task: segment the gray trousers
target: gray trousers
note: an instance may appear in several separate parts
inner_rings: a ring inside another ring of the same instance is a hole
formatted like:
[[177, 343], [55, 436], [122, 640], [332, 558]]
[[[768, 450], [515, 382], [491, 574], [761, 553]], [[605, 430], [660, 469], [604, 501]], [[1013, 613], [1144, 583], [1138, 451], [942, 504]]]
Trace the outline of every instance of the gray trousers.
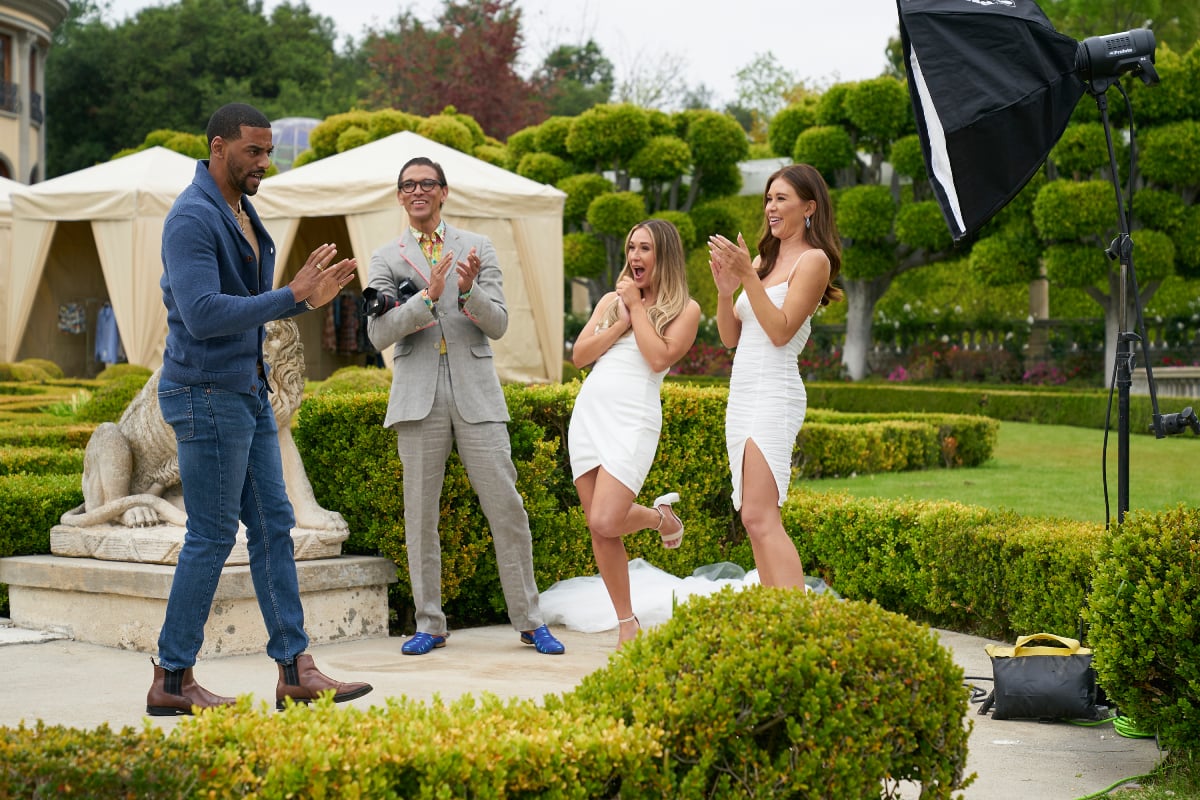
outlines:
[[454, 444], [489, 525], [493, 538], [503, 592], [512, 626], [519, 631], [533, 630], [543, 625], [532, 561], [532, 539], [522, 498], [516, 489], [516, 477], [507, 425], [503, 422], [466, 423], [458, 413], [453, 398], [448, 365], [442, 357], [432, 411], [424, 420], [395, 423], [398, 454], [404, 469], [403, 484], [409, 572], [414, 599], [417, 631], [443, 636], [447, 631], [446, 619], [441, 606], [441, 553], [438, 526], [446, 461]]

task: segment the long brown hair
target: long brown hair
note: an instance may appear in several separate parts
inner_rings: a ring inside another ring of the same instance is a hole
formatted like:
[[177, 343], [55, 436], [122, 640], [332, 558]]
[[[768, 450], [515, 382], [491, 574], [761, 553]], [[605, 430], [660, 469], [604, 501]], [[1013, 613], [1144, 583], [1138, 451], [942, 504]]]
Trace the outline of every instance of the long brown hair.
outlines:
[[[673, 224], [663, 219], [649, 219], [635, 225], [628, 233], [625, 240], [626, 260], [630, 239], [635, 231], [644, 228], [650, 233], [654, 248], [655, 264], [653, 279], [656, 285], [655, 304], [647, 310], [649, 318], [659, 336], [665, 339], [664, 330], [686, 307], [690, 299], [687, 282], [685, 253], [679, 232]], [[606, 311], [602, 324], [606, 327], [616, 322], [618, 317], [617, 304], [621, 300], [617, 297]], [[627, 261], [618, 279], [633, 274]]]
[[764, 192], [764, 231], [758, 243], [760, 264], [756, 274], [763, 279], [774, 267], [778, 258], [781, 246], [780, 240], [772, 234], [765, 218], [765, 208], [771, 185], [778, 179], [786, 180], [796, 192], [801, 201], [815, 201], [816, 208], [811, 218], [811, 226], [806, 229], [805, 234], [808, 243], [823, 250], [829, 259], [830, 271], [828, 283], [819, 304], [826, 305], [843, 297], [843, 291], [833, 284], [841, 271], [841, 240], [837, 229], [827, 185], [819, 171], [807, 164], [792, 164], [777, 170], [768, 178]]

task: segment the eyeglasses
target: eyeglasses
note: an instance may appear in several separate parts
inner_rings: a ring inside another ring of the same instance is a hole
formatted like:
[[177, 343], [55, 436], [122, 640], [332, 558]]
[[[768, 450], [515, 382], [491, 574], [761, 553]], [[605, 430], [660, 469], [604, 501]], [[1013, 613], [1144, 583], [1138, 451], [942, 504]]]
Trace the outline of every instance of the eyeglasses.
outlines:
[[407, 180], [400, 183], [399, 188], [405, 193], [414, 193], [418, 186], [424, 191], [429, 192], [440, 186], [444, 185], [439, 181], [431, 179], [425, 179], [419, 181]]

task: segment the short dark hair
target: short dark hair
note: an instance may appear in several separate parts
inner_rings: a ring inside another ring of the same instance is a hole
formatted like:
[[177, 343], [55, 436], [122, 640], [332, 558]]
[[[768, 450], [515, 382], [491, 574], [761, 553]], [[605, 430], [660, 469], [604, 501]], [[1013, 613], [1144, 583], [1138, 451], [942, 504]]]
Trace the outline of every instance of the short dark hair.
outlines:
[[411, 159], [405, 163], [399, 173], [397, 185], [399, 189], [403, 181], [403, 175], [410, 167], [417, 166], [425, 166], [432, 167], [437, 174], [439, 182], [443, 187], [447, 185], [446, 177], [443, 169], [441, 165], [424, 156], [418, 156]]
[[240, 138], [242, 126], [257, 128], [271, 128], [270, 122], [264, 114], [254, 107], [243, 103], [230, 103], [221, 107], [211, 116], [206, 129], [206, 136], [210, 151], [213, 139], [219, 136], [226, 140], [235, 140]]

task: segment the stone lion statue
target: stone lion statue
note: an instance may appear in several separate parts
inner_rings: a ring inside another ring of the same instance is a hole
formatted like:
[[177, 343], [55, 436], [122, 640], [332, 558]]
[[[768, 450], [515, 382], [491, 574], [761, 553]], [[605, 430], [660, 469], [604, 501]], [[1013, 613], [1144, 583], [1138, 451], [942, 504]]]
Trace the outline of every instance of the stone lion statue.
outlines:
[[[175, 433], [163, 418], [157, 398], [160, 369], [153, 374], [116, 423], [101, 423], [90, 437], [85, 453], [82, 482], [84, 504], [61, 516], [62, 525], [80, 527], [115, 525], [137, 528], [167, 524], [181, 527], [185, 525]], [[296, 322], [288, 319], [267, 323], [263, 357], [270, 365], [271, 402], [279, 431], [279, 443], [287, 492], [293, 505], [298, 528], [348, 533], [348, 527], [342, 515], [318, 505], [291, 433], [291, 419], [301, 404], [305, 384], [303, 348]]]

